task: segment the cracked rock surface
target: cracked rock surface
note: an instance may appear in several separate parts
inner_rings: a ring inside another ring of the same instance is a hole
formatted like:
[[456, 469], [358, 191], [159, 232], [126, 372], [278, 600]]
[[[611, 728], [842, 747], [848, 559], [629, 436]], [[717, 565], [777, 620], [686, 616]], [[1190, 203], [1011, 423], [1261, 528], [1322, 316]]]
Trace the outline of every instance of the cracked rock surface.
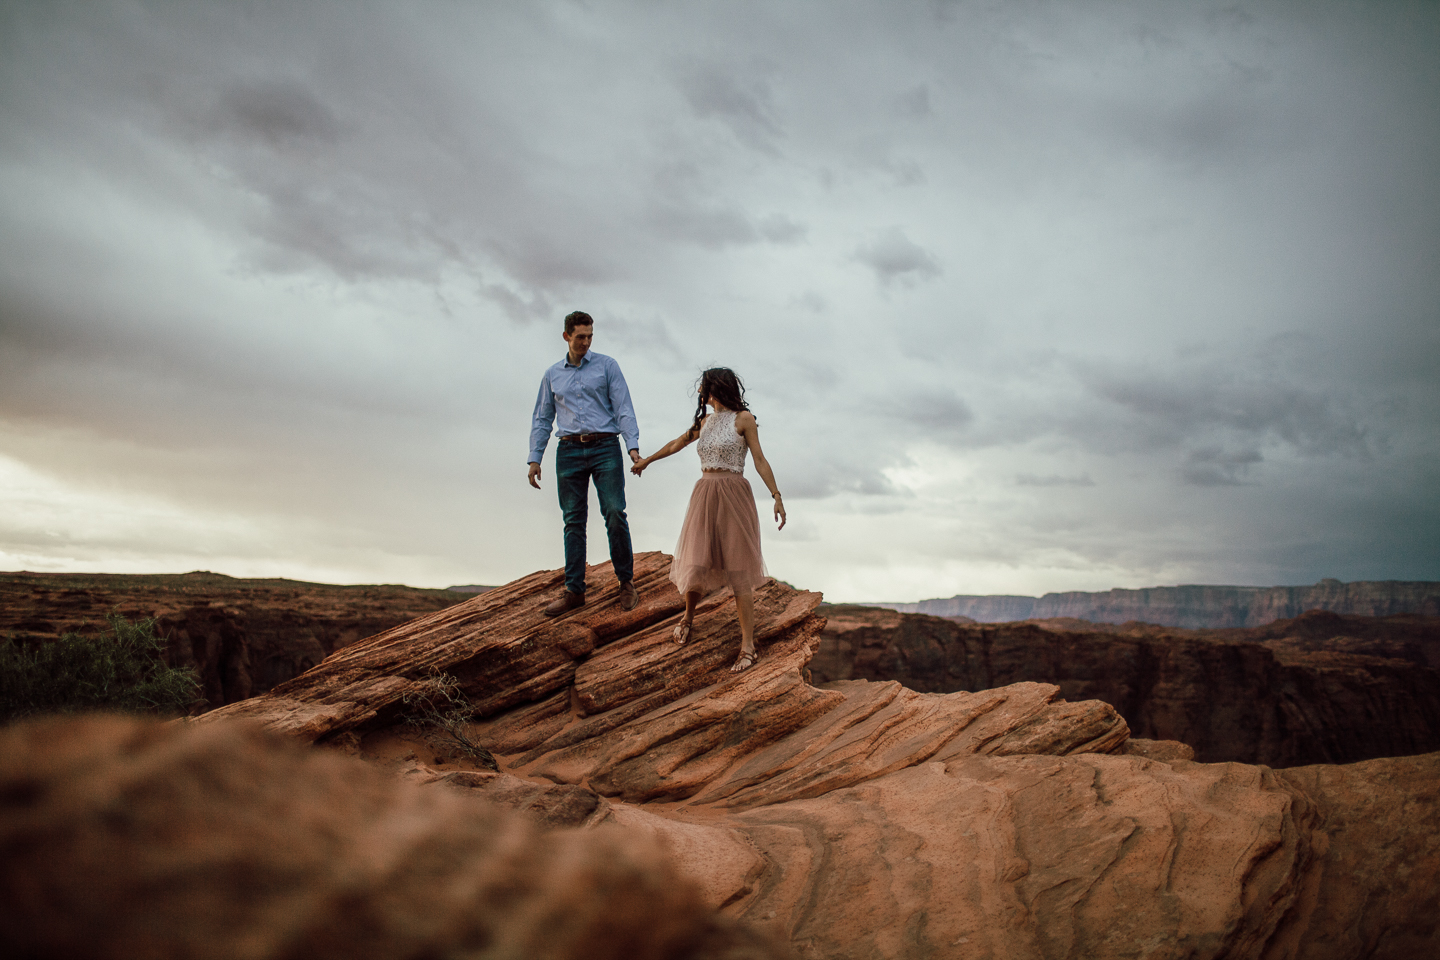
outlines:
[[[670, 637], [683, 605], [666, 578], [669, 557], [653, 552], [635, 558], [640, 606], [621, 611], [608, 565], [590, 568], [589, 604], [553, 621], [540, 613], [561, 588], [561, 571], [544, 571], [338, 650], [318, 666], [262, 695], [192, 720], [199, 727], [240, 718], [389, 764], [422, 790], [486, 796], [547, 824], [620, 825], [667, 848], [672, 862], [722, 914], [779, 936], [804, 958], [1041, 957], [1409, 958], [1440, 953], [1440, 754], [1285, 769], [1235, 763], [1201, 764], [1183, 743], [1136, 740], [1113, 706], [1096, 700], [1065, 702], [1054, 685], [1024, 682], [972, 693], [920, 693], [893, 682], [809, 683], [808, 667], [825, 625], [818, 596], [771, 581], [755, 595], [760, 663], [740, 675], [728, 672], [740, 646], [733, 599], [724, 590], [701, 603], [689, 643], [678, 647]], [[502, 773], [481, 775], [417, 746], [404, 756], [403, 696], [438, 671], [456, 677], [477, 712], [468, 734], [496, 754]]]

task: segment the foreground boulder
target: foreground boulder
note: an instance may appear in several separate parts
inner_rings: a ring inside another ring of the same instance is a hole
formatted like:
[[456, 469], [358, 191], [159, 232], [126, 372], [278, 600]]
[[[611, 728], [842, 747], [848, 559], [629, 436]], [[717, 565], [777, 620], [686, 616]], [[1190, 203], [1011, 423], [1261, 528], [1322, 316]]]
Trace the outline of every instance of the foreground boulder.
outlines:
[[[553, 622], [540, 613], [562, 585], [560, 571], [543, 572], [347, 647], [274, 691], [193, 720], [200, 727], [240, 718], [389, 764], [423, 789], [507, 801], [538, 821], [619, 826], [660, 840], [713, 907], [782, 937], [806, 958], [1047, 957], [1411, 958], [1440, 951], [1440, 754], [1278, 771], [1263, 766], [1194, 763], [1184, 744], [1134, 740], [1116, 709], [1100, 701], [1066, 702], [1053, 684], [1019, 683], [976, 692], [925, 693], [891, 682], [808, 683], [806, 674], [824, 628], [818, 596], [771, 582], [756, 595], [760, 664], [741, 675], [727, 672], [740, 644], [732, 599], [723, 591], [701, 604], [690, 643], [678, 648], [669, 637], [682, 606], [666, 577], [668, 557], [637, 556], [638, 609], [621, 611], [608, 568], [591, 568], [590, 604]], [[495, 753], [502, 772], [483, 773], [415, 736], [406, 722], [407, 698], [439, 674], [455, 676], [478, 713], [468, 733]]]
[[520, 817], [452, 791], [422, 790], [350, 757], [300, 748], [291, 740], [244, 725], [165, 725], [115, 717], [30, 722], [0, 730], [0, 951], [7, 957], [162, 958], [388, 960], [407, 957], [544, 958], [568, 960], [779, 960], [787, 951], [705, 905], [696, 889], [676, 876], [655, 843], [615, 830], [542, 832]]

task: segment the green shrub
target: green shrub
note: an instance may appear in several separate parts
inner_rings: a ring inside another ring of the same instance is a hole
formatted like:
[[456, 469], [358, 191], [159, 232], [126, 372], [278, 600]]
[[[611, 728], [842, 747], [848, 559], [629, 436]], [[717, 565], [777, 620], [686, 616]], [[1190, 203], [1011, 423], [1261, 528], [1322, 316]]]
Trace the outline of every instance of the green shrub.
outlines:
[[32, 645], [22, 644], [11, 638], [0, 641], [0, 723], [34, 714], [96, 710], [112, 710], [176, 715], [185, 713], [198, 702], [200, 684], [194, 669], [168, 667], [162, 659], [163, 645], [155, 633], [155, 620], [146, 619], [131, 623], [117, 613], [107, 617], [109, 631], [94, 636], [67, 632], [55, 641]]

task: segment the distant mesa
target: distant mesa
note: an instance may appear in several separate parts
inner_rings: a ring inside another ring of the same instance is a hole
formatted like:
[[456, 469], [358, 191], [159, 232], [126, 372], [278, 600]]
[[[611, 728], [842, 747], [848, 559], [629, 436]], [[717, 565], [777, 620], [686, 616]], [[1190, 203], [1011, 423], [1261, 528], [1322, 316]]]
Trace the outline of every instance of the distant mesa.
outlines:
[[932, 599], [912, 603], [874, 602], [860, 605], [989, 623], [1068, 618], [1099, 623], [1122, 624], [1133, 621], [1192, 629], [1226, 629], [1258, 627], [1278, 620], [1295, 618], [1310, 610], [1324, 610], [1339, 614], [1377, 617], [1404, 614], [1440, 616], [1440, 582], [1417, 581], [1365, 581], [1346, 583], [1328, 577], [1311, 586], [1256, 587], [1212, 585], [1188, 585], [1087, 592], [1048, 593], [1041, 597], [1006, 595], [959, 595], [946, 599]]
[[446, 588], [449, 592], [476, 594], [484, 593], [497, 588], [495, 586], [487, 585], [473, 585], [457, 585]]

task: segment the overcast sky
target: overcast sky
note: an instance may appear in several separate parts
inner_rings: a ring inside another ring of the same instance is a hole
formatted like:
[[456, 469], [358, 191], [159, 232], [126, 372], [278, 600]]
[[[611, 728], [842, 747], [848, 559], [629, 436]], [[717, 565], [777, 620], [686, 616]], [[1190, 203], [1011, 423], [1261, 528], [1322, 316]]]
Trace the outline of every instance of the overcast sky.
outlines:
[[[0, 570], [223, 573], [343, 582], [498, 583], [564, 563], [550, 447], [542, 492], [525, 485], [529, 417], [542, 370], [563, 356], [562, 316], [579, 308], [596, 316], [595, 349], [618, 359], [633, 390], [646, 454], [686, 428], [700, 369], [727, 364], [743, 376], [791, 521], [764, 539], [771, 574], [840, 602], [1194, 583], [1305, 584], [1321, 579], [1440, 579], [1440, 4], [1429, 2], [714, 2], [0, 2]], [[698, 464], [689, 450], [627, 486], [636, 549], [672, 549]], [[605, 559], [604, 535], [592, 517], [591, 561]]]

